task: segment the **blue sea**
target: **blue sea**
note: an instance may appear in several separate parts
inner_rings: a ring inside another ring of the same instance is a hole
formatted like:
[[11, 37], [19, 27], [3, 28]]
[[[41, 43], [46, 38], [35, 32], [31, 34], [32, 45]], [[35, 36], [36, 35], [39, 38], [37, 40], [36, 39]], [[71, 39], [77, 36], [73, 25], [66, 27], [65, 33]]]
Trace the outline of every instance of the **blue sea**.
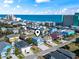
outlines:
[[[63, 20], [62, 15], [14, 15], [17, 17], [21, 18], [23, 20], [36, 22], [59, 22], [57, 23], [63, 22]], [[0, 17], [5, 17], [7, 15], [0, 15]]]

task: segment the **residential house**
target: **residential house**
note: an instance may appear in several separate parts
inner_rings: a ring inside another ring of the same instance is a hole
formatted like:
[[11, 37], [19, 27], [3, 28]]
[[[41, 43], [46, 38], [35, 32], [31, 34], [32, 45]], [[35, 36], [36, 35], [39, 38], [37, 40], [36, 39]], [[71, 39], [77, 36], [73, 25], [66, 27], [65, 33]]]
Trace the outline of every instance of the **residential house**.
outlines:
[[3, 27], [1, 27], [1, 29], [3, 32], [8, 30], [6, 29], [8, 28]]
[[33, 43], [37, 45], [40, 45], [44, 43], [44, 40], [40, 37], [33, 37], [32, 40]]
[[7, 39], [8, 38], [10, 42], [13, 42], [19, 39], [19, 34], [9, 34], [11, 35], [7, 35]]
[[12, 47], [9, 43], [3, 41], [1, 42], [0, 43], [0, 55], [3, 56], [5, 55], [6, 57], [7, 50]]
[[60, 49], [56, 51], [50, 53], [43, 57], [45, 57], [45, 59], [75, 59], [75, 54], [67, 50], [63, 49]]
[[7, 28], [7, 29], [15, 34], [19, 33], [19, 29], [15, 28]]
[[79, 26], [72, 26], [72, 29], [75, 30], [76, 33], [79, 33]]
[[63, 37], [60, 33], [56, 32], [53, 33], [49, 35], [53, 38], [51, 39], [57, 39]]
[[67, 56], [72, 59], [75, 59], [76, 56], [77, 55], [68, 50], [60, 48], [61, 49], [56, 50], [59, 52]]
[[14, 28], [13, 31], [14, 35], [15, 34], [19, 33], [19, 29]]
[[24, 55], [30, 53], [30, 50], [31, 46], [26, 42], [22, 40], [18, 42], [15, 42], [15, 45]]
[[68, 30], [64, 29], [66, 30], [61, 30], [60, 33], [65, 36], [74, 35], [75, 33], [75, 31], [73, 30]]
[[51, 34], [57, 31], [57, 28], [51, 28], [49, 31], [50, 35]]
[[29, 37], [27, 35], [23, 35], [23, 34], [18, 37], [20, 38], [18, 39], [25, 40]]

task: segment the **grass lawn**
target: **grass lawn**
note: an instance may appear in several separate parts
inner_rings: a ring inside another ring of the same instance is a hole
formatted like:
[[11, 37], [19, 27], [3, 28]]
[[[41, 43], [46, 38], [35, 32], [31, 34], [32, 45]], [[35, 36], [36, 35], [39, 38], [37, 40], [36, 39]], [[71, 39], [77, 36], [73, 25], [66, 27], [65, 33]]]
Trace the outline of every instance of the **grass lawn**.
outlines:
[[58, 39], [52, 42], [55, 42], [56, 44], [60, 44], [60, 40]]
[[24, 59], [24, 55], [22, 54], [20, 54], [16, 56], [20, 59]]
[[37, 53], [41, 51], [41, 49], [40, 49], [36, 46], [32, 46], [31, 50], [35, 53]]
[[[75, 56], [78, 56], [79, 58], [79, 45], [76, 44], [76, 43], [72, 43], [68, 45], [66, 45], [70, 48], [67, 50], [71, 51], [77, 55]], [[64, 45], [64, 47], [65, 47], [65, 46]]]
[[20, 59], [24, 59], [24, 55], [23, 54], [19, 52], [19, 49], [15, 47], [15, 55]]
[[79, 49], [79, 46], [74, 43], [72, 43], [67, 46], [71, 47], [69, 49], [70, 51], [74, 51], [78, 49]]
[[39, 55], [37, 59], [46, 59], [44, 57], [40, 56]]
[[1, 55], [0, 58], [1, 59]]
[[50, 48], [52, 47], [52, 46], [46, 43], [44, 43], [44, 45]]

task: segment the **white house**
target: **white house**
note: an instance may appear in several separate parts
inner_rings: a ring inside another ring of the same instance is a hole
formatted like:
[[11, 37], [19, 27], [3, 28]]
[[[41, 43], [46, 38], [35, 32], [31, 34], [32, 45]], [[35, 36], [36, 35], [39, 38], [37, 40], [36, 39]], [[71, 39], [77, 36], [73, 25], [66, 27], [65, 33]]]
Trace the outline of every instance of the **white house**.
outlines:
[[30, 46], [26, 46], [28, 47], [21, 48], [21, 51], [23, 55], [30, 54], [31, 52], [30, 48], [32, 47]]
[[22, 41], [16, 42], [15, 41], [15, 46], [21, 51], [23, 55], [27, 55], [31, 53], [31, 49], [30, 51], [31, 46], [29, 46], [29, 44], [24, 41], [20, 40]]

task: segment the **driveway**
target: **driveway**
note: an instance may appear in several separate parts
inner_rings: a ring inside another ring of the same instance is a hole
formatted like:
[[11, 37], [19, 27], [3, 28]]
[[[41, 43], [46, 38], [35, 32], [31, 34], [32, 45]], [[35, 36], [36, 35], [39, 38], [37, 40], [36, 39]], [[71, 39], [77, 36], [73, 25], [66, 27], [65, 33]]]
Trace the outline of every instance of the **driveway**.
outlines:
[[50, 48], [44, 45], [40, 45], [37, 47], [44, 51], [45, 50], [46, 50]]

